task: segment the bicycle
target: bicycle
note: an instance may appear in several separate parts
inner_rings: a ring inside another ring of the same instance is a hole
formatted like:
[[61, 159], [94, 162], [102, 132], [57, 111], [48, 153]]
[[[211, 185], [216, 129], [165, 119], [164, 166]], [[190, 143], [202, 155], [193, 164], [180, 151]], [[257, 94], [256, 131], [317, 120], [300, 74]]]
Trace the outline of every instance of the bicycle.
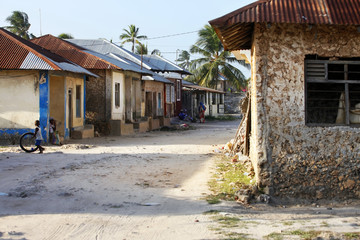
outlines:
[[35, 134], [31, 132], [28, 132], [21, 135], [20, 140], [20, 145], [21, 149], [28, 153], [35, 152], [39, 147], [35, 145]]

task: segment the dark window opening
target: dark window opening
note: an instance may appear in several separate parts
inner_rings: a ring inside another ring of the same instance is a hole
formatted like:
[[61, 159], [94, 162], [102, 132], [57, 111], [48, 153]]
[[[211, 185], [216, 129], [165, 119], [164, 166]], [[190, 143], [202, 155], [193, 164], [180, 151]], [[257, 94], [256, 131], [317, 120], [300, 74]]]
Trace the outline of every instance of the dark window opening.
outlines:
[[81, 118], [81, 85], [76, 85], [76, 116], [77, 118]]
[[115, 83], [115, 107], [118, 107], [116, 108], [120, 107], [120, 83]]
[[306, 68], [305, 72], [306, 80], [306, 124], [345, 125], [349, 125], [360, 124], [360, 61], [338, 60], [339, 59], [332, 61], [323, 59], [319, 60], [306, 59]]

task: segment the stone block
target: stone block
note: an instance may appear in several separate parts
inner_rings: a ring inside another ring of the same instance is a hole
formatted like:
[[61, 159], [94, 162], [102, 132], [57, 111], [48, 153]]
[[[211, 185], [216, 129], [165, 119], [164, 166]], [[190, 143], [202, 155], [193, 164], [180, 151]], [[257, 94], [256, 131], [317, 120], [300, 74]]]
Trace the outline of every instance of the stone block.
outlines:
[[147, 121], [142, 121], [144, 122], [139, 122], [133, 123], [134, 129], [136, 131], [140, 133], [146, 132], [149, 131], [149, 122]]
[[149, 118], [148, 123], [149, 121], [149, 129], [150, 131], [155, 130], [160, 128], [160, 120], [158, 119]]
[[110, 135], [115, 136], [131, 135], [134, 134], [134, 128], [132, 123], [125, 123], [124, 121], [118, 120], [110, 120]]
[[170, 123], [171, 119], [170, 118], [162, 117], [159, 118], [160, 122], [160, 126], [163, 127], [161, 126], [166, 126], [170, 127], [171, 125], [171, 121]]
[[90, 138], [94, 138], [94, 126], [90, 124], [88, 124], [83, 127], [79, 127], [72, 130], [71, 134], [71, 138], [74, 139], [81, 139]]

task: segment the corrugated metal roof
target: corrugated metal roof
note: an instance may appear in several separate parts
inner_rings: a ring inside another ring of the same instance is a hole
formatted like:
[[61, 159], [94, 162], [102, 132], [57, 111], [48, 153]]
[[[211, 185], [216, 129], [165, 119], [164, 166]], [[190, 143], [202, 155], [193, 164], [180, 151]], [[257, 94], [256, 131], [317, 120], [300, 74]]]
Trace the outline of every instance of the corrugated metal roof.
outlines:
[[46, 35], [41, 37], [30, 40], [36, 44], [42, 47], [51, 51], [52, 52], [70, 60], [75, 63], [87, 69], [118, 69], [123, 70], [117, 66], [89, 53], [85, 51], [86, 49], [58, 38], [51, 35]]
[[66, 41], [79, 45], [83, 47], [100, 53], [105, 54], [113, 53], [122, 58], [127, 59], [139, 65], [143, 65], [143, 67], [149, 70], [157, 72], [176, 72], [182, 74], [191, 75], [191, 73], [187, 71], [166, 59], [156, 55], [143, 55], [143, 59], [141, 59], [141, 56], [133, 53], [119, 46], [104, 39], [91, 40], [75, 39], [70, 39]]
[[226, 49], [230, 50], [249, 49], [251, 46], [251, 40], [253, 28], [253, 23], [285, 23], [308, 24], [352, 25], [360, 25], [360, 0], [260, 0], [209, 22], [212, 25], [222, 41]]
[[6, 30], [0, 27], [0, 69], [9, 69], [13, 70], [17, 69], [46, 70], [52, 70], [67, 71], [91, 75], [96, 77], [98, 76], [91, 73], [85, 69], [73, 63], [68, 60], [45, 49]]
[[143, 62], [152, 66], [153, 66], [153, 71], [164, 72], [174, 72], [187, 75], [192, 75], [191, 73], [175, 64], [168, 60], [160, 56], [156, 55], [144, 55], [143, 58]]
[[184, 80], [182, 85], [185, 91], [186, 90], [193, 90], [204, 91], [218, 93], [225, 93], [222, 91], [217, 90], [210, 88], [204, 87], [197, 85], [196, 84], [185, 81], [185, 82], [184, 84]]
[[46, 70], [53, 70], [53, 68], [46, 62], [42, 59], [37, 56], [31, 52], [30, 51], [19, 68], [22, 69], [34, 69], [38, 68]]

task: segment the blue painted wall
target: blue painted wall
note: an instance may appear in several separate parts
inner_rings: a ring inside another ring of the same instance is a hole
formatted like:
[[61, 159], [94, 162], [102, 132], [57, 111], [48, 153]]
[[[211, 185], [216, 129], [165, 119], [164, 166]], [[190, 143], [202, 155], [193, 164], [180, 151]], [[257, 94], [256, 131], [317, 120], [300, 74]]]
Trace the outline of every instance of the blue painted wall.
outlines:
[[47, 142], [47, 138], [48, 134], [46, 130], [48, 129], [49, 115], [49, 75], [48, 71], [40, 71], [39, 84], [39, 95], [40, 119], [39, 117], [41, 127], [42, 135], [45, 142]]

